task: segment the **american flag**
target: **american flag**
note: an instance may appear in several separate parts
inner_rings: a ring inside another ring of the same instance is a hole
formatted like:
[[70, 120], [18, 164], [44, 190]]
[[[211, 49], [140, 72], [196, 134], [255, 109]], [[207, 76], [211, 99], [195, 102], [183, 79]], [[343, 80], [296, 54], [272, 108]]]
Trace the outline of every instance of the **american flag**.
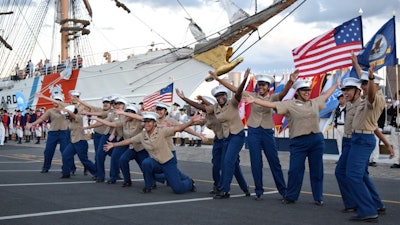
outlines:
[[158, 91], [157, 91], [152, 94], [148, 96], [143, 99], [144, 110], [148, 111], [149, 110], [153, 109], [155, 106], [157, 101], [161, 101], [165, 103], [172, 102], [173, 98], [173, 83], [172, 83], [167, 86]]
[[351, 56], [351, 52], [358, 53], [362, 48], [362, 27], [361, 16], [360, 16], [346, 22], [330, 31], [313, 39], [299, 47], [295, 48], [292, 52], [294, 59], [295, 67], [300, 70], [299, 76], [311, 76], [318, 75], [336, 69], [352, 66]]

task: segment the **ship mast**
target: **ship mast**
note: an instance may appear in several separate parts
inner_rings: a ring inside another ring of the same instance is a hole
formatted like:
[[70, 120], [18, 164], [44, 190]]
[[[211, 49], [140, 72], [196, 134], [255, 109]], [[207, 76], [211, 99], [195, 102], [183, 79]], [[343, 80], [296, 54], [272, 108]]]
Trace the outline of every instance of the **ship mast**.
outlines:
[[[68, 22], [66, 22], [61, 24], [61, 60], [64, 60], [68, 58], [68, 47], [69, 49], [68, 40], [69, 42], [68, 35], [69, 35], [67, 30], [69, 25]], [[69, 13], [69, 5], [68, 0], [62, 0], [60, 1], [61, 11], [61, 21], [67, 21]]]

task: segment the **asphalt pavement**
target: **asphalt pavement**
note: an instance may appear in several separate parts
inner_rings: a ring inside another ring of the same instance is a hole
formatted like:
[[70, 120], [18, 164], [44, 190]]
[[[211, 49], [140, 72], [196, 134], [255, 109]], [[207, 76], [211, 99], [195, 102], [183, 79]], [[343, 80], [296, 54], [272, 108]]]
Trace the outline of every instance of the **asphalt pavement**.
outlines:
[[[346, 224], [355, 224], [347, 219], [354, 215], [340, 212], [343, 207], [339, 190], [334, 175], [334, 170], [338, 155], [324, 155], [324, 206], [315, 206], [313, 202], [307, 168], [300, 197], [294, 205], [281, 205], [281, 196], [277, 193], [267, 161], [264, 156], [264, 182], [265, 192], [263, 201], [254, 201], [254, 192], [251, 197], [245, 197], [235, 180], [232, 181], [231, 199], [216, 200], [208, 193], [212, 187], [211, 166], [211, 146], [193, 147], [177, 147], [178, 165], [181, 171], [193, 178], [196, 183], [197, 191], [178, 195], [173, 193], [169, 186], [161, 184], [151, 193], [145, 194], [141, 193], [144, 183], [140, 170], [135, 163], [131, 161], [132, 187], [122, 188], [122, 180], [115, 184], [95, 183], [90, 176], [84, 176], [82, 166], [76, 156], [77, 173], [69, 179], [60, 179], [61, 161], [61, 153], [57, 150], [53, 160], [53, 165], [49, 173], [40, 174], [43, 161], [44, 140], [40, 146], [33, 143], [16, 144], [13, 140], [0, 148], [0, 196], [1, 202], [0, 225], [38, 224], [65, 225], [78, 224], [119, 224], [199, 224], [215, 225], [246, 224], [289, 224], [298, 225], [323, 224], [327, 225]], [[386, 214], [379, 217], [378, 223], [388, 225], [399, 224], [400, 200], [400, 169], [390, 169], [392, 162], [387, 155], [381, 155], [377, 167], [369, 167], [370, 175], [376, 186], [387, 209]], [[240, 158], [243, 172], [252, 192], [254, 188], [250, 167], [248, 150], [242, 149]], [[289, 161], [289, 152], [280, 151], [279, 155], [286, 180]], [[90, 145], [89, 159], [93, 159], [93, 146]], [[109, 157], [105, 166], [109, 167]]]

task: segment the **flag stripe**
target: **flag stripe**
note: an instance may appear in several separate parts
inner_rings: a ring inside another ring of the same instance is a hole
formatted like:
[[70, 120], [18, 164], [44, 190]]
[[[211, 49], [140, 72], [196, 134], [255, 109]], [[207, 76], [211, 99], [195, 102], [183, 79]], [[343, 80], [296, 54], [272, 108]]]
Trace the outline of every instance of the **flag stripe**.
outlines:
[[361, 17], [357, 17], [344, 23], [330, 31], [325, 33], [298, 47], [292, 51], [295, 66], [300, 72], [299, 76], [315, 76], [332, 70], [350, 66], [352, 65], [351, 56], [351, 52], [359, 53], [357, 52], [361, 50], [362, 45], [361, 38]]
[[144, 98], [143, 101], [144, 110], [152, 110], [155, 106], [157, 102], [157, 101], [161, 101], [165, 103], [169, 103], [173, 101], [173, 83], [170, 84], [164, 88], [155, 92], [152, 94]]

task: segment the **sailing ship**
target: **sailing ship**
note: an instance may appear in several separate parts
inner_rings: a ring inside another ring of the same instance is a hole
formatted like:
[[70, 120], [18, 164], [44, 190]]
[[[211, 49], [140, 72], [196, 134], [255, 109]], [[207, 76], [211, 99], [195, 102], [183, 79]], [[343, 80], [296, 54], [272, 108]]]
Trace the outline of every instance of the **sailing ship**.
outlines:
[[[70, 59], [72, 48], [79, 49], [79, 44], [87, 46], [84, 40], [90, 33], [90, 21], [77, 17], [83, 13], [78, 13], [74, 4], [83, 3], [88, 15], [92, 16], [92, 10], [88, 0], [55, 0], [57, 13], [55, 21], [60, 27], [61, 37], [60, 64], [56, 66], [48, 66], [36, 71], [26, 71], [22, 69], [14, 68], [16, 59], [22, 62], [29, 62], [36, 40], [30, 40], [22, 34], [20, 29], [6, 29], [0, 30], [0, 76], [4, 77], [0, 84], [1, 108], [11, 110], [26, 107], [38, 108], [51, 106], [47, 101], [33, 97], [38, 91], [50, 97], [55, 92], [64, 94], [65, 100], [69, 101], [68, 91], [75, 89], [82, 91], [82, 99], [93, 105], [99, 104], [101, 98], [107, 94], [118, 94], [125, 97], [130, 101], [138, 103], [146, 96], [173, 83], [189, 96], [197, 89], [202, 87], [209, 70], [214, 70], [220, 75], [230, 71], [244, 60], [240, 58], [231, 61], [233, 54], [232, 45], [245, 35], [257, 30], [259, 26], [296, 2], [296, 0], [276, 0], [268, 7], [261, 11], [250, 16], [241, 9], [233, 13], [236, 18], [231, 25], [221, 32], [218, 37], [208, 39], [198, 26], [190, 19], [190, 28], [197, 42], [193, 47], [171, 48], [152, 50], [144, 54], [133, 55], [125, 61], [111, 61], [109, 52], [103, 53], [108, 63], [99, 65], [87, 66], [89, 57], [85, 55], [82, 68], [81, 65], [82, 58]], [[37, 21], [27, 30], [30, 36], [37, 37], [43, 23], [43, 19], [52, 0], [41, 0], [37, 6], [37, 14], [28, 21]], [[5, 4], [6, 8], [0, 8], [0, 24], [4, 27], [21, 16], [15, 15], [8, 9], [12, 5]], [[129, 8], [119, 1], [115, 0], [118, 6], [130, 13]], [[20, 37], [21, 43], [10, 41], [13, 37]]]

